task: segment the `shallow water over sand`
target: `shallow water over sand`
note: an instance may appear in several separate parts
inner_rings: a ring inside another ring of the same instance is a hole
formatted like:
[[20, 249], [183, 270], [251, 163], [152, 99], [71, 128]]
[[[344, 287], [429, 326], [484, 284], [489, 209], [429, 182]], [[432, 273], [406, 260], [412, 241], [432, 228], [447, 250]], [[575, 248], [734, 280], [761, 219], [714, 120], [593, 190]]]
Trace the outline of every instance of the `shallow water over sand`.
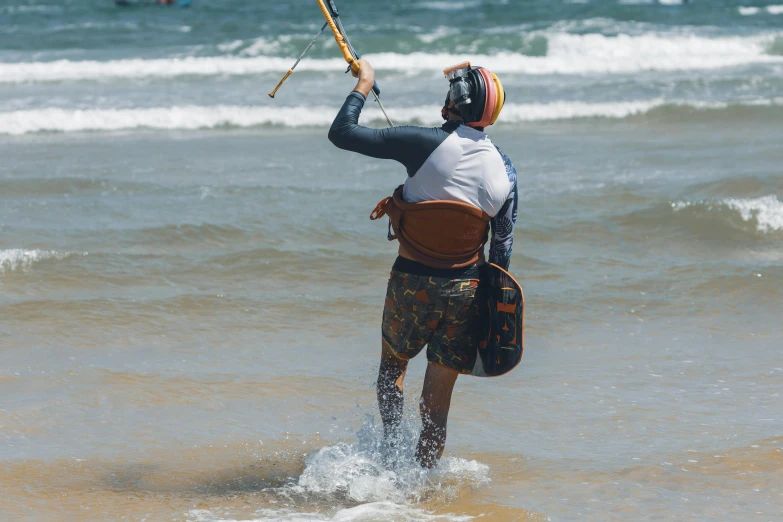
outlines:
[[[365, 219], [375, 202], [400, 181], [399, 168], [332, 151], [321, 132], [252, 132], [15, 138], [2, 142], [2, 316], [1, 339], [2, 510], [10, 520], [464, 520], [484, 514], [486, 520], [675, 520], [679, 519], [774, 520], [783, 505], [780, 474], [783, 458], [779, 305], [783, 283], [777, 204], [780, 130], [747, 128], [747, 148], [724, 153], [733, 134], [701, 128], [562, 124], [495, 133], [497, 143], [515, 158], [523, 179], [519, 226], [512, 269], [525, 286], [528, 306], [526, 354], [520, 370], [500, 379], [460, 378], [456, 390], [444, 468], [427, 476], [409, 466], [387, 472], [378, 453], [373, 386], [379, 349], [378, 324], [384, 287], [394, 253], [383, 226]], [[417, 428], [415, 399], [425, 364], [416, 359], [407, 378], [411, 440]], [[723, 167], [728, 155], [746, 165], [741, 176]], [[737, 202], [758, 208], [746, 216]]]

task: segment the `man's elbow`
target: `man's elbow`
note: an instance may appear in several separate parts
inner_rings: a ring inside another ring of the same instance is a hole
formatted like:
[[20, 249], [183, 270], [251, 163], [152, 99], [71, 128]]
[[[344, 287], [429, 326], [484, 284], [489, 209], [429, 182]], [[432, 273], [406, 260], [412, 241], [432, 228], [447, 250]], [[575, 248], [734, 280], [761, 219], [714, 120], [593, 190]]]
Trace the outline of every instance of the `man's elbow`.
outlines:
[[337, 147], [343, 150], [356, 151], [361, 134], [359, 125], [355, 122], [338, 117], [332, 124], [328, 133], [328, 140]]
[[343, 137], [343, 133], [340, 130], [336, 125], [332, 125], [329, 130], [328, 134], [328, 138], [330, 142], [339, 148], [344, 148], [341, 145]]
[[328, 134], [328, 138], [331, 143], [337, 147], [344, 150], [349, 150], [349, 127], [342, 125], [333, 124], [330, 129]]

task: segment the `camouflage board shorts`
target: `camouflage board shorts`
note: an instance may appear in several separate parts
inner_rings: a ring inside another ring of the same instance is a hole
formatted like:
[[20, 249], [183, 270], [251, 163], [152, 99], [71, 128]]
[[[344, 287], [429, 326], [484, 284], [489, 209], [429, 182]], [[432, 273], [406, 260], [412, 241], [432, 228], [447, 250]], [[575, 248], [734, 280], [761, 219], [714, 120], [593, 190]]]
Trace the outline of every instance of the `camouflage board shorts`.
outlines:
[[387, 290], [382, 325], [382, 337], [384, 345], [390, 348], [398, 358], [408, 360], [416, 356], [427, 345], [427, 361], [442, 365], [468, 375], [473, 368], [477, 358], [476, 325], [479, 314], [476, 296], [480, 279], [466, 278], [457, 279], [412, 274], [392, 270]]

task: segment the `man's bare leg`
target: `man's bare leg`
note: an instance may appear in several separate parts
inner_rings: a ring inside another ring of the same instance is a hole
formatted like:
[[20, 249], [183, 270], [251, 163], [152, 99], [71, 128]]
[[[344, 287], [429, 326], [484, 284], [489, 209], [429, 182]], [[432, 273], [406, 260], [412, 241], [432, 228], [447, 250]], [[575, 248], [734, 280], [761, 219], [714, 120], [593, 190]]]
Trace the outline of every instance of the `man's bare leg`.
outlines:
[[403, 382], [408, 363], [408, 361], [400, 359], [383, 343], [381, 360], [376, 388], [380, 414], [383, 422], [385, 436], [391, 443], [398, 430], [402, 420], [403, 408]]
[[428, 468], [434, 467], [441, 456], [445, 446], [447, 422], [453, 388], [459, 374], [457, 371], [435, 364], [428, 364], [425, 376], [420, 407], [423, 426], [416, 452], [416, 458], [423, 467]]

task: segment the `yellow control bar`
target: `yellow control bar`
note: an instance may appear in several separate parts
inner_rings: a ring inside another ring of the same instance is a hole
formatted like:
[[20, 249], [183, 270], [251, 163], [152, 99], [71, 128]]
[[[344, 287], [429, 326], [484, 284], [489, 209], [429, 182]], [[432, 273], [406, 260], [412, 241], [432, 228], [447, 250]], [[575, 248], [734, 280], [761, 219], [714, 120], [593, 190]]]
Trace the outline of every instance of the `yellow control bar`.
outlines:
[[360, 68], [358, 63], [355, 59], [349, 47], [345, 41], [329, 11], [323, 0], [317, 0], [318, 4], [327, 23], [334, 34], [337, 43], [347, 63], [351, 64], [351, 69], [357, 74]]

